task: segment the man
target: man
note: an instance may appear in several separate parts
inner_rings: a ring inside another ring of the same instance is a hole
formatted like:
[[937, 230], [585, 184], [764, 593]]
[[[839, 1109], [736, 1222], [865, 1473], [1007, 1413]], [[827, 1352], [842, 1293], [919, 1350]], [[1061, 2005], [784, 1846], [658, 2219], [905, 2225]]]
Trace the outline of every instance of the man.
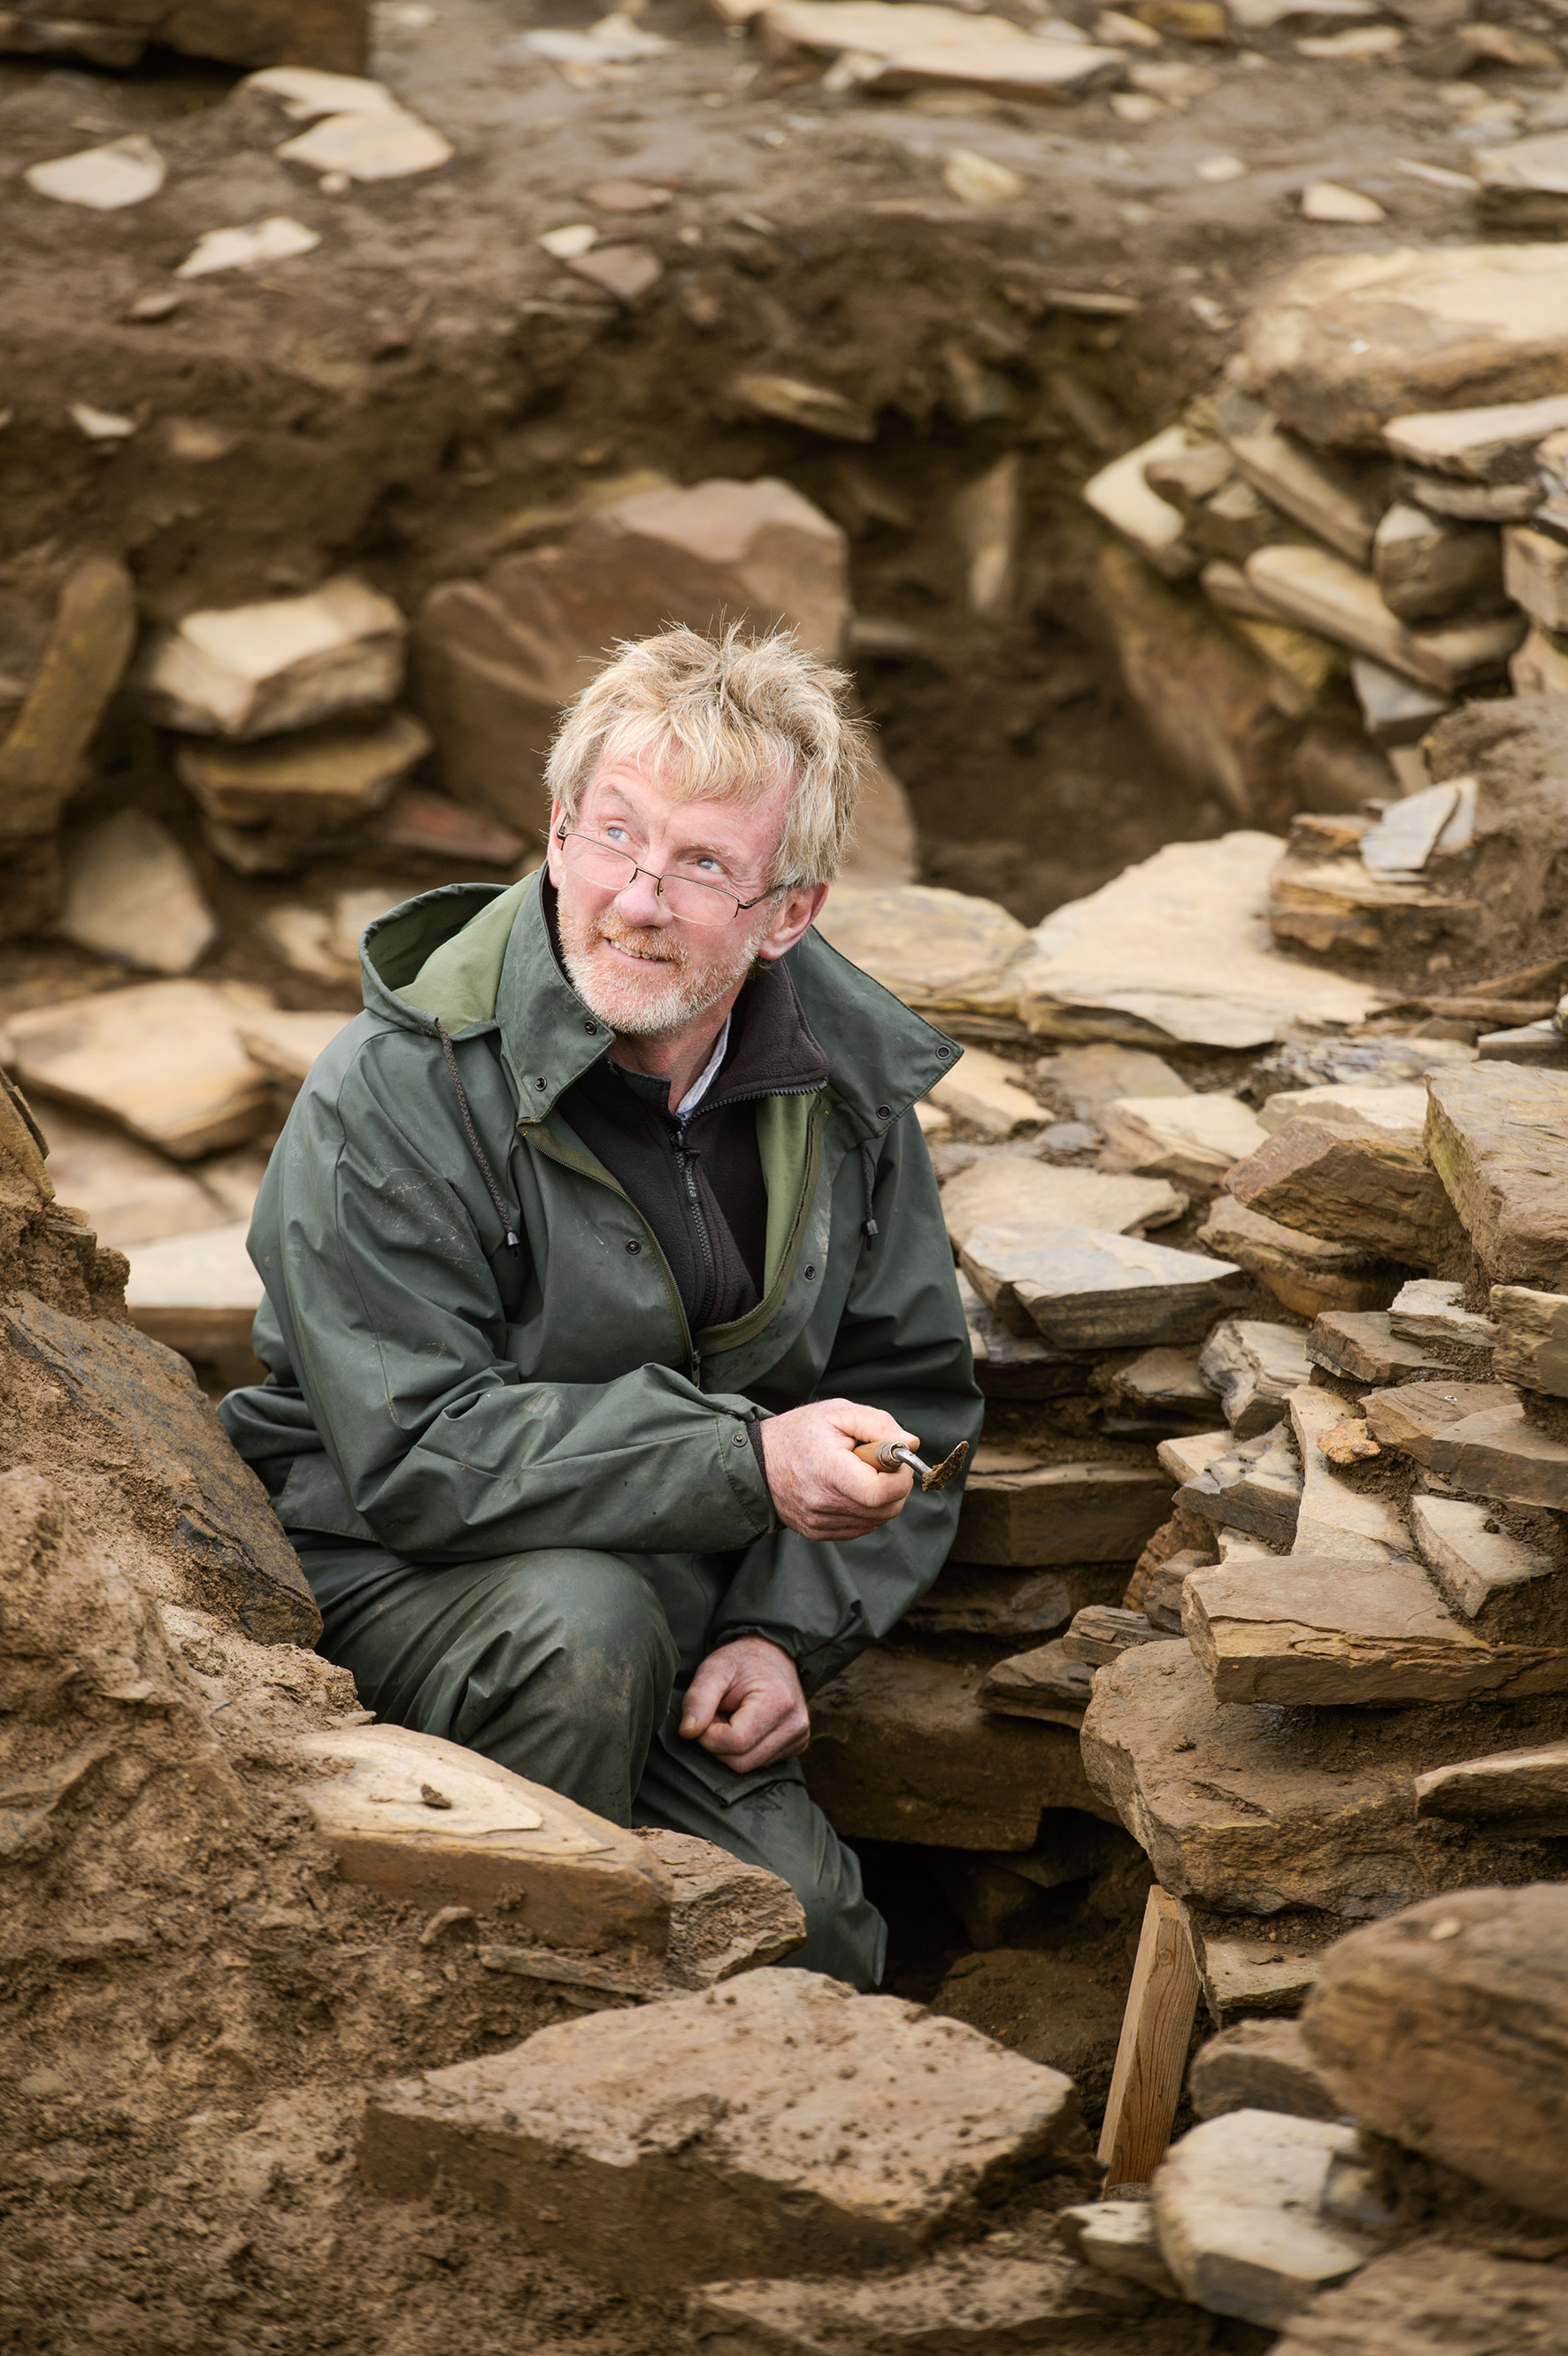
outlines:
[[929, 1158], [911, 1108], [959, 1053], [810, 929], [844, 851], [866, 750], [842, 702], [848, 681], [784, 637], [712, 641], [679, 628], [622, 650], [569, 711], [551, 755], [549, 866], [511, 889], [458, 884], [426, 893], [371, 926], [363, 941], [365, 1009], [315, 1064], [270, 1164], [250, 1241], [267, 1291], [255, 1330], [267, 1383], [229, 1395], [221, 1413], [293, 1539], [325, 1618], [323, 1647], [381, 1718], [460, 1741], [619, 1822], [693, 1831], [785, 1877], [805, 1903], [810, 1937], [795, 1960], [867, 1987], [880, 1978], [885, 1931], [795, 1763], [808, 1739], [807, 1696], [893, 1624], [937, 1574], [954, 1535], [957, 1489], [926, 1494], [855, 1455], [857, 1443], [917, 1439], [937, 1458], [979, 1429], [970, 1351]]

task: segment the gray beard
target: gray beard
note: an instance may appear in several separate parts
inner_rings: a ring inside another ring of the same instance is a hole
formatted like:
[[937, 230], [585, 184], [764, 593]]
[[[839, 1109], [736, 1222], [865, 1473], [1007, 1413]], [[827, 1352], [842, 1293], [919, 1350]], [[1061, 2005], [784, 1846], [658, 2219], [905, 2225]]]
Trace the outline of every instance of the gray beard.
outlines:
[[711, 1009], [743, 981], [755, 964], [754, 938], [722, 964], [669, 959], [659, 965], [651, 962], [646, 975], [608, 975], [597, 962], [593, 946], [603, 937], [595, 933], [579, 934], [562, 919], [560, 925], [562, 961], [574, 990], [592, 1013], [617, 1034], [656, 1040], [675, 1035]]

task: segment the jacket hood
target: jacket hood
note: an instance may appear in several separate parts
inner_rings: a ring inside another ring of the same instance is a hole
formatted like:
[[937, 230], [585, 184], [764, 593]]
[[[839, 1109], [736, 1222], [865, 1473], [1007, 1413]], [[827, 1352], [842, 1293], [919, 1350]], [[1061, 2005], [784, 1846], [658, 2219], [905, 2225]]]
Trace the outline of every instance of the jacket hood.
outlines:
[[[605, 1051], [610, 1034], [569, 983], [557, 960], [542, 904], [543, 868], [507, 888], [481, 884], [452, 884], [421, 894], [377, 919], [362, 937], [361, 956], [365, 1007], [398, 1027], [434, 1036], [438, 1023], [453, 1036], [498, 1029], [528, 1117], [539, 1119]], [[963, 1050], [831, 947], [813, 927], [784, 958], [808, 1024], [827, 1056], [832, 1088], [865, 1136], [880, 1134], [955, 1066]]]

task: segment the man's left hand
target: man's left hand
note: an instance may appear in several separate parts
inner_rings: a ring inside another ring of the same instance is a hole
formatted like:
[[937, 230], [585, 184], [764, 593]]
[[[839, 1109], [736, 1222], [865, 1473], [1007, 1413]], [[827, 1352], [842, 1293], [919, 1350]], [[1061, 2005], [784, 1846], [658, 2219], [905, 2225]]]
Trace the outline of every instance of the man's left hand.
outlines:
[[738, 1772], [747, 1773], [800, 1754], [809, 1740], [809, 1714], [794, 1663], [782, 1649], [762, 1637], [746, 1636], [719, 1647], [699, 1665], [686, 1696], [679, 1730], [683, 1737], [696, 1740]]

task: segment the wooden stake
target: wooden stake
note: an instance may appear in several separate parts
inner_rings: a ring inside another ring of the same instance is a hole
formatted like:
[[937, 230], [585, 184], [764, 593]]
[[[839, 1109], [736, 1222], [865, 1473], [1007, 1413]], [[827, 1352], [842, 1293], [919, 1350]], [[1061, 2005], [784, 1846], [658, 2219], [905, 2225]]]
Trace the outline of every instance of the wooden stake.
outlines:
[[1148, 2181], [1167, 2148], [1179, 2096], [1200, 1989], [1200, 1977], [1185, 1907], [1158, 1885], [1149, 1890], [1097, 2156], [1107, 2168], [1106, 2185]]

